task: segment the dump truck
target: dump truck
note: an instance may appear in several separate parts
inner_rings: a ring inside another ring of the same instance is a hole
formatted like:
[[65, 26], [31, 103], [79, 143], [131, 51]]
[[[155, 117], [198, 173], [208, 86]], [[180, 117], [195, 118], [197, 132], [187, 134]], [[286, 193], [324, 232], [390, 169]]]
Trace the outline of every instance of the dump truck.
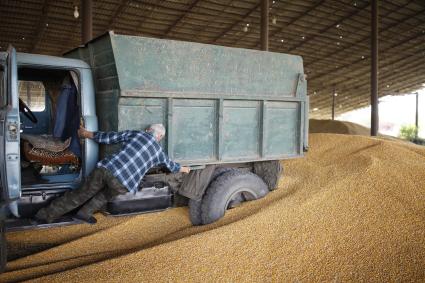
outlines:
[[[286, 54], [160, 39], [122, 35], [109, 32], [59, 57], [21, 53], [17, 53], [11, 45], [6, 52], [0, 52], [0, 147], [1, 199], [0, 205], [1, 235], [1, 262], [4, 267], [6, 257], [5, 230], [44, 228], [77, 223], [71, 215], [66, 215], [53, 223], [34, 223], [30, 219], [38, 210], [66, 192], [78, 188], [102, 158], [118, 150], [117, 145], [100, 146], [92, 140], [80, 139], [81, 155], [77, 159], [65, 147], [57, 151], [58, 146], [48, 140], [59, 111], [57, 102], [64, 79], [71, 77], [77, 91], [77, 116], [89, 131], [103, 131], [145, 130], [151, 124], [162, 123], [167, 129], [162, 145], [169, 158], [193, 169], [189, 175], [173, 174], [160, 167], [151, 169], [143, 179], [138, 191], [119, 196], [110, 201], [103, 210], [105, 214], [116, 216], [157, 211], [188, 204], [191, 222], [195, 225], [208, 224], [221, 218], [227, 210], [243, 202], [260, 198], [275, 188], [282, 169], [279, 160], [301, 157], [308, 148], [308, 106], [307, 85], [301, 57]], [[37, 137], [43, 141], [38, 146]]]

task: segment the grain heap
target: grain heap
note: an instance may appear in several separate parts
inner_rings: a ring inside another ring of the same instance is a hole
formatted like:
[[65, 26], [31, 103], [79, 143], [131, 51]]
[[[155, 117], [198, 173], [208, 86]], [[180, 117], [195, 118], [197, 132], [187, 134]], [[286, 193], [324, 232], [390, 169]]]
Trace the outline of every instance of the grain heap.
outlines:
[[309, 133], [333, 133], [344, 134], [357, 135], [361, 135], [370, 136], [370, 129], [361, 125], [354, 123], [346, 121], [332, 120], [327, 120], [309, 119]]
[[82, 225], [44, 230], [29, 231], [7, 234], [13, 250], [27, 248], [29, 254], [8, 263], [8, 272], [0, 276], [0, 282], [34, 279], [38, 282], [121, 282], [204, 281], [212, 282], [269, 281], [378, 281], [382, 282], [405, 281], [425, 281], [425, 149], [416, 145], [361, 136], [329, 134], [312, 134], [310, 141], [311, 148], [307, 158], [285, 161], [285, 176], [279, 184], [280, 188], [259, 201], [246, 203], [240, 207], [229, 211], [224, 219], [211, 225], [191, 228], [186, 208], [178, 208], [163, 212], [124, 218], [105, 218], [98, 214], [99, 224], [95, 226]]

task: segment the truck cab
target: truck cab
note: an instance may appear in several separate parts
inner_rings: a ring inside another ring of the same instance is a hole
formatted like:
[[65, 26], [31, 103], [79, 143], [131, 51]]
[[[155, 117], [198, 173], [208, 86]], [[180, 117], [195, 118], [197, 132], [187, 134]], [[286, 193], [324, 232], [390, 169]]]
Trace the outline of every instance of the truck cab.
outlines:
[[50, 153], [39, 148], [32, 148], [26, 139], [34, 139], [51, 136], [61, 111], [72, 111], [58, 104], [63, 88], [64, 81], [68, 78], [68, 84], [74, 84], [76, 89], [76, 111], [70, 115], [75, 115], [77, 121], [81, 120], [87, 129], [97, 131], [97, 123], [92, 75], [90, 68], [87, 64], [80, 60], [40, 55], [17, 53], [11, 46], [7, 52], [0, 53], [0, 91], [1, 101], [0, 120], [1, 134], [0, 138], [1, 178], [1, 212], [0, 217], [4, 221], [8, 218], [8, 226], [13, 227], [24, 227], [30, 224], [25, 222], [41, 207], [47, 204], [50, 200], [67, 191], [78, 187], [83, 179], [92, 171], [98, 159], [98, 145], [90, 140], [80, 140], [80, 156], [64, 155]]

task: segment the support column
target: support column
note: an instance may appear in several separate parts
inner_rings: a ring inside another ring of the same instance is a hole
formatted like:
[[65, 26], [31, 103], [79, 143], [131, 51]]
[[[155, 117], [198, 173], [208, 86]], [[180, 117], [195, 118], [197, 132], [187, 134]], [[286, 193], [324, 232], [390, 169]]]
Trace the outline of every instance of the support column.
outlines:
[[268, 51], [269, 47], [269, 0], [260, 0], [262, 1], [261, 6], [261, 50], [266, 51]]
[[378, 0], [372, 0], [371, 19], [371, 29], [372, 33], [371, 38], [371, 91], [371, 136], [376, 136], [379, 131], [379, 125], [378, 102], [378, 27], [379, 12], [378, 9]]
[[82, 23], [81, 28], [82, 28], [81, 32], [82, 38], [82, 44], [84, 44], [91, 40], [93, 37], [93, 32], [92, 9], [93, 3], [92, 5], [92, 0], [81, 0], [82, 16]]
[[335, 87], [334, 87], [332, 95], [332, 120], [335, 120], [335, 102], [336, 94], [335, 96], [336, 92]]
[[419, 107], [418, 108], [419, 102], [419, 94], [418, 92], [414, 93], [416, 94], [416, 106], [415, 119], [416, 133], [415, 138], [418, 139], [419, 125], [419, 117], [418, 113]]

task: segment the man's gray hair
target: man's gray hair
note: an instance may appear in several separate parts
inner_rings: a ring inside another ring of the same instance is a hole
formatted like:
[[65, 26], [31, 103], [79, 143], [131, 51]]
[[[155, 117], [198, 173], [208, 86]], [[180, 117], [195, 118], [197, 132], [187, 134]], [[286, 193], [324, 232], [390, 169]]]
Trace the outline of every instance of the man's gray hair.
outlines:
[[148, 128], [148, 132], [153, 133], [151, 134], [155, 137], [164, 137], [166, 132], [165, 127], [161, 124], [153, 124]]

